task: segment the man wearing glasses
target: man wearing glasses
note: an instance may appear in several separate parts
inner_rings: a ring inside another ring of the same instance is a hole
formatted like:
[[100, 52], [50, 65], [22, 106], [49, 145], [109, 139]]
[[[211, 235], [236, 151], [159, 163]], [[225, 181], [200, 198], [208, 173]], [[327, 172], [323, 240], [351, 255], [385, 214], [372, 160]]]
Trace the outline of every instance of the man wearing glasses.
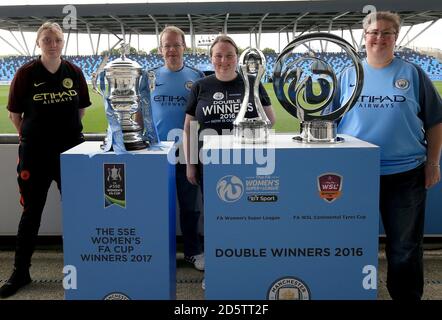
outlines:
[[[182, 133], [188, 96], [193, 83], [204, 76], [202, 72], [184, 64], [185, 35], [182, 30], [174, 26], [168, 26], [161, 32], [159, 52], [163, 57], [164, 65], [148, 70], [148, 81], [144, 76], [141, 82], [141, 89], [149, 87], [151, 94], [152, 116], [161, 141], [174, 140], [177, 144], [177, 159], [184, 159], [184, 153], [179, 149], [182, 149]], [[186, 177], [186, 165], [184, 161], [179, 161], [176, 165], [176, 181], [178, 201], [180, 210], [180, 225], [183, 237], [185, 260], [193, 264], [196, 270], [204, 271], [204, 256], [198, 230], [200, 212], [197, 206], [198, 187], [189, 183]]]

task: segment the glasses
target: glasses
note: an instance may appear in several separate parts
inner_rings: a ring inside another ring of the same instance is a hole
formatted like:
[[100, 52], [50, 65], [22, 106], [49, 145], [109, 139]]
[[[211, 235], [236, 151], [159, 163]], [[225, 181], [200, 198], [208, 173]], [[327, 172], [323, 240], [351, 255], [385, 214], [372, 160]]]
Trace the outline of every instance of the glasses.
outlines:
[[375, 38], [379, 37], [379, 36], [383, 38], [387, 38], [397, 34], [396, 32], [392, 31], [366, 31], [365, 34], [371, 37]]
[[167, 44], [168, 45], [162, 45], [162, 48], [166, 50], [171, 50], [172, 48], [174, 49], [178, 49], [182, 47], [184, 45], [182, 44], [175, 44], [171, 45]]
[[234, 60], [236, 57], [236, 55], [232, 54], [223, 55], [219, 54], [218, 54], [214, 55], [215, 62], [216, 61], [221, 61], [223, 58], [230, 61], [230, 60]]

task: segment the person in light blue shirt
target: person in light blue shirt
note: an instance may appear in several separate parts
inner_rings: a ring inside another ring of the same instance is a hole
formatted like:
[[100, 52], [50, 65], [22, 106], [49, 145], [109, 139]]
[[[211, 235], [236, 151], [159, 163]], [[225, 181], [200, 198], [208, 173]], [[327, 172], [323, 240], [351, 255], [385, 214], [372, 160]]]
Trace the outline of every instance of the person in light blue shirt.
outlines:
[[[386, 235], [386, 252], [388, 265], [387, 278], [387, 287], [391, 298], [401, 300], [419, 300], [423, 293], [423, 236], [426, 190], [440, 181], [440, 159], [442, 144], [442, 101], [432, 83], [422, 70], [417, 66], [394, 56], [394, 50], [400, 27], [400, 16], [390, 12], [372, 12], [364, 18], [363, 25], [367, 56], [363, 62], [364, 76], [364, 84], [360, 97], [354, 106], [341, 120], [338, 126], [338, 133], [348, 134], [380, 146], [381, 169], [380, 186], [380, 211]], [[340, 105], [347, 101], [354, 88], [355, 82], [354, 70], [350, 69], [344, 71], [340, 79], [339, 93]]]
[[[177, 159], [185, 159], [181, 150], [182, 133], [188, 96], [193, 83], [204, 76], [202, 72], [184, 64], [185, 35], [182, 30], [174, 26], [168, 26], [161, 32], [159, 52], [163, 57], [164, 65], [147, 71], [148, 78], [143, 77], [140, 86], [144, 89], [148, 86], [150, 90], [150, 100], [152, 108], [152, 116], [161, 141], [174, 140], [177, 144]], [[197, 201], [199, 189], [187, 181], [186, 174], [186, 163], [182, 161], [176, 164], [176, 176], [177, 194], [180, 211], [180, 225], [183, 237], [185, 260], [193, 264], [196, 269], [204, 271], [204, 257], [198, 229], [200, 214]]]

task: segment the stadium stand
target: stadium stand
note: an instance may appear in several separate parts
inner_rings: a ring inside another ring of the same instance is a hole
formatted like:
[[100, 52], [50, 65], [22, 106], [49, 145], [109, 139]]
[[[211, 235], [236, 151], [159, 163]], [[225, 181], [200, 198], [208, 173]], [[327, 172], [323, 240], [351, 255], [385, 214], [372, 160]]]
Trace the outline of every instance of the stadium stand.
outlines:
[[[442, 80], [442, 63], [436, 58], [407, 49], [395, 53], [402, 58], [418, 65], [424, 70], [433, 81]], [[32, 58], [28, 56], [9, 56], [0, 58], [0, 81], [5, 82], [11, 81], [17, 69]], [[102, 56], [92, 55], [94, 56], [66, 56], [65, 58], [80, 66], [84, 73], [87, 80], [90, 80], [92, 73], [96, 71], [102, 60]], [[326, 52], [319, 57], [328, 62], [333, 68], [337, 74], [351, 63], [344, 53], [334, 52]], [[185, 63], [204, 72], [209, 73], [213, 70], [209, 57], [203, 54], [185, 54]], [[156, 54], [142, 55], [134, 55], [132, 54], [127, 57], [136, 61], [144, 68], [153, 68], [163, 63], [162, 57]], [[277, 54], [266, 54], [267, 63], [266, 68], [266, 73], [263, 79], [264, 82], [270, 82], [273, 72], [274, 65], [277, 59]], [[110, 60], [118, 59], [118, 56], [111, 56]], [[300, 58], [300, 54], [295, 54], [294, 59]], [[308, 66], [304, 63], [303, 67]], [[364, 56], [363, 52], [360, 56]]]

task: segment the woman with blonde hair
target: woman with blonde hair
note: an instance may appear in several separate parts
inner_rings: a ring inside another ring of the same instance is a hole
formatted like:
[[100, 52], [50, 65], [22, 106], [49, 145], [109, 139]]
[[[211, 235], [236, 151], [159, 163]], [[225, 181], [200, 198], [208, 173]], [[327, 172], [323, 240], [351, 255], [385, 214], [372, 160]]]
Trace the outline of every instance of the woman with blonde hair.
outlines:
[[21, 288], [31, 282], [29, 270], [39, 230], [42, 212], [45, 205], [47, 193], [52, 181], [56, 181], [59, 191], [61, 186], [60, 175], [60, 154], [65, 151], [84, 141], [81, 120], [84, 114], [84, 109], [91, 104], [89, 97], [87, 85], [81, 69], [62, 58], [61, 54], [64, 44], [64, 37], [61, 27], [55, 22], [46, 22], [38, 29], [36, 42], [41, 51], [41, 55], [18, 69], [11, 84], [7, 108], [9, 112], [9, 116], [20, 137], [18, 154], [19, 158], [17, 169], [20, 194], [20, 202], [23, 207], [23, 211], [17, 232], [14, 270], [10, 278], [0, 289], [0, 297], [4, 298], [13, 295]]

